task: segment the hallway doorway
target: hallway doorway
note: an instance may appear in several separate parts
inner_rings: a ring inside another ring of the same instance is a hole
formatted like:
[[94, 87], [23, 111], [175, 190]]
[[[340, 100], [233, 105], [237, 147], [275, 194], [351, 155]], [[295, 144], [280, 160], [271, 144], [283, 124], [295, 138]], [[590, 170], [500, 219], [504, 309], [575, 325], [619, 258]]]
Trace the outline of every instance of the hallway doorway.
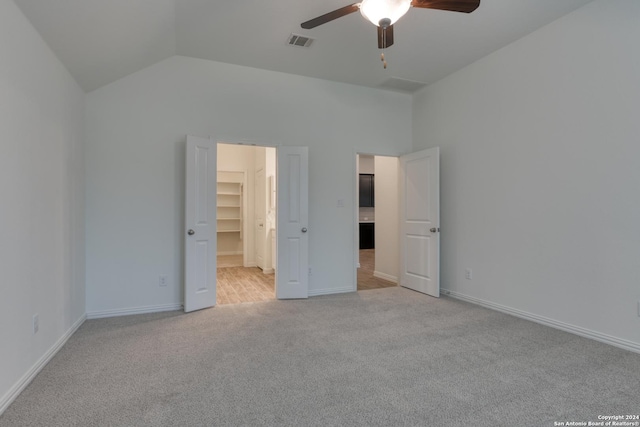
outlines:
[[356, 188], [357, 202], [356, 247], [359, 248], [356, 277], [356, 290], [360, 291], [397, 286], [398, 254], [398, 157], [357, 154], [356, 159]]

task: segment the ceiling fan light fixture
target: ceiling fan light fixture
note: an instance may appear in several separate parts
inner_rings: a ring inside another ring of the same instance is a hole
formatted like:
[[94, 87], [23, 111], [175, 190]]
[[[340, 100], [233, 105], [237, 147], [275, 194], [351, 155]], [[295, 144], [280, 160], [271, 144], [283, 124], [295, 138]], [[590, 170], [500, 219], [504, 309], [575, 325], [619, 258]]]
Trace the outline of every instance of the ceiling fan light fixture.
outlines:
[[363, 0], [360, 5], [360, 11], [362, 15], [376, 26], [380, 26], [380, 21], [387, 18], [391, 23], [387, 25], [392, 25], [405, 14], [406, 14], [411, 5], [411, 0]]

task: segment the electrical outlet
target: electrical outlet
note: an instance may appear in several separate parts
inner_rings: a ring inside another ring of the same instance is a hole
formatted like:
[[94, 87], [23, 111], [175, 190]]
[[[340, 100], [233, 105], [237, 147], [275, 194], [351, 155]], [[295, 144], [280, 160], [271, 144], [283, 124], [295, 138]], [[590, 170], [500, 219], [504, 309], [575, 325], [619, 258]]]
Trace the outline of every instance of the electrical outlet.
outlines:
[[33, 316], [32, 323], [33, 330], [33, 334], [36, 334], [39, 330], [39, 316], [38, 314], [34, 314]]
[[159, 286], [164, 287], [168, 286], [167, 285], [168, 279], [167, 275], [160, 275], [159, 278]]
[[465, 269], [465, 278], [468, 280], [472, 280], [472, 270], [470, 269]]
[[308, 275], [311, 276], [312, 274], [312, 268], [313, 267], [309, 266], [308, 271]]

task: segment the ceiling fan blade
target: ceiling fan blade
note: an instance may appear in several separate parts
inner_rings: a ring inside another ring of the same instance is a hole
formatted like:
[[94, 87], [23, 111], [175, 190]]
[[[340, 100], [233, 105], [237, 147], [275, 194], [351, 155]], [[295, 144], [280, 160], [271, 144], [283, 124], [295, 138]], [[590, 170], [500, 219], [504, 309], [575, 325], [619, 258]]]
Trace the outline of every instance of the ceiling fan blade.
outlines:
[[480, 0], [412, 0], [412, 6], [418, 8], [425, 8], [459, 12], [470, 13], [477, 9], [480, 4]]
[[382, 49], [390, 47], [394, 43], [394, 39], [393, 24], [383, 29], [382, 27], [377, 27], [378, 45], [378, 49]]
[[346, 15], [350, 14], [359, 10], [360, 3], [355, 3], [348, 6], [343, 7], [310, 20], [302, 23], [301, 26], [304, 29], [311, 29]]

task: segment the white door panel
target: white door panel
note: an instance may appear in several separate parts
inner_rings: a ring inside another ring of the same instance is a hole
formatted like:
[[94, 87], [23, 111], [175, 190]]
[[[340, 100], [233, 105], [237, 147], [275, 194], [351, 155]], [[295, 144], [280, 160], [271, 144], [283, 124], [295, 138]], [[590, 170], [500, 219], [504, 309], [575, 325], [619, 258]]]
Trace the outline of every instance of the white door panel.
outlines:
[[439, 148], [437, 147], [400, 157], [400, 201], [401, 240], [400, 249], [401, 268], [400, 275], [400, 285], [438, 298], [440, 293], [439, 272]]
[[307, 147], [278, 147], [277, 182], [277, 204], [278, 208], [277, 221], [277, 252], [276, 285], [276, 297], [279, 299], [308, 298], [308, 242], [309, 238], [308, 227], [308, 151]]
[[185, 227], [185, 296], [184, 310], [188, 312], [213, 306], [216, 301], [216, 152], [216, 143], [210, 138], [187, 136], [186, 155]]

